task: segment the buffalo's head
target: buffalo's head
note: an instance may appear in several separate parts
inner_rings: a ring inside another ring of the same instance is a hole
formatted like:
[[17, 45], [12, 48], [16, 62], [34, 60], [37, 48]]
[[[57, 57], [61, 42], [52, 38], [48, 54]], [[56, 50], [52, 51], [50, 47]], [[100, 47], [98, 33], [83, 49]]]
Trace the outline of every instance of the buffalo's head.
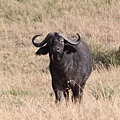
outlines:
[[81, 40], [81, 38], [79, 34], [76, 35], [78, 35], [78, 39], [75, 41], [76, 40], [71, 40], [71, 39], [65, 36], [61, 33], [53, 32], [55, 33], [49, 33], [42, 42], [38, 43], [35, 42], [35, 38], [39, 36], [42, 36], [40, 35], [36, 35], [32, 38], [32, 42], [34, 46], [39, 47], [40, 47], [36, 53], [38, 55], [42, 55], [40, 54], [44, 55], [48, 53], [49, 53], [50, 57], [50, 59], [59, 61], [60, 60], [61, 60], [64, 53], [64, 51], [65, 45], [72, 44], [70, 45], [75, 45], [79, 44], [79, 43]]

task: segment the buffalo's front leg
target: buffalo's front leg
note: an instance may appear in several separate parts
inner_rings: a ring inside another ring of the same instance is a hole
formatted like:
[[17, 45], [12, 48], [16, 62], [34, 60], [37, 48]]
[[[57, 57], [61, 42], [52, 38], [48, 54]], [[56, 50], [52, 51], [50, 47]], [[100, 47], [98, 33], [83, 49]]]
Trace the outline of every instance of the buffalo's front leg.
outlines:
[[56, 101], [54, 102], [59, 103], [61, 100], [62, 102], [63, 96], [63, 91], [62, 91], [58, 89], [57, 89], [55, 90], [54, 90]]
[[59, 88], [61, 88], [60, 85], [59, 87], [57, 83], [52, 81], [52, 85], [55, 95], [56, 102], [55, 100], [56, 104], [57, 103], [61, 101], [63, 99], [64, 95], [63, 90]]

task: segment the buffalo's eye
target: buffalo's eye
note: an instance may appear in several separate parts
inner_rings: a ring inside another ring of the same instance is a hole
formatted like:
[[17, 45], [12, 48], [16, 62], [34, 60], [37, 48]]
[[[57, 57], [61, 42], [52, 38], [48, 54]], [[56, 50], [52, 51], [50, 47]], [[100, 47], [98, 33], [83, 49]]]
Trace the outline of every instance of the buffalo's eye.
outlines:
[[62, 43], [65, 41], [62, 39], [61, 38], [59, 42]]

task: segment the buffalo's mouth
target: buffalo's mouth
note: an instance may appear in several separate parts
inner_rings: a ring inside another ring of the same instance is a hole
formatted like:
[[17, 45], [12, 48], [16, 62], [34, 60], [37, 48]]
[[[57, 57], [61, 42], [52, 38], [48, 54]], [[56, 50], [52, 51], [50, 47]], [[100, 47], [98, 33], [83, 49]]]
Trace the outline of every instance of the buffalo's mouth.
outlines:
[[61, 53], [57, 52], [53, 52], [51, 55], [52, 60], [55, 61], [53, 60], [59, 61], [63, 58], [62, 57]]
[[51, 48], [50, 52], [51, 56], [51, 59], [54, 61], [60, 61], [62, 59], [63, 53], [63, 49], [60, 47], [56, 46], [52, 48]]

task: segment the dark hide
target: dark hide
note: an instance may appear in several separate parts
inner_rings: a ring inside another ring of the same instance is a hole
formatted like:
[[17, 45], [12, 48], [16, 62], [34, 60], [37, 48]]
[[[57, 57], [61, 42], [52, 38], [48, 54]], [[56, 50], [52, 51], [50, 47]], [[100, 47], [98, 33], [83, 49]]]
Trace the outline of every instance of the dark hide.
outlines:
[[53, 34], [53, 36], [48, 39], [45, 46], [40, 48], [36, 53], [38, 55], [44, 55], [48, 53], [49, 51], [50, 62], [50, 66], [49, 64], [50, 71], [52, 78], [52, 87], [54, 91], [56, 99], [56, 102], [60, 102], [65, 96], [66, 101], [67, 100], [69, 99], [69, 89], [71, 89], [73, 94], [73, 99], [75, 102], [78, 101], [80, 102], [83, 94], [83, 90], [86, 82], [90, 75], [92, 70], [92, 57], [89, 49], [87, 44], [83, 41], [82, 40], [78, 43], [80, 44], [73, 45], [69, 43], [63, 38], [56, 33], [57, 34]]

